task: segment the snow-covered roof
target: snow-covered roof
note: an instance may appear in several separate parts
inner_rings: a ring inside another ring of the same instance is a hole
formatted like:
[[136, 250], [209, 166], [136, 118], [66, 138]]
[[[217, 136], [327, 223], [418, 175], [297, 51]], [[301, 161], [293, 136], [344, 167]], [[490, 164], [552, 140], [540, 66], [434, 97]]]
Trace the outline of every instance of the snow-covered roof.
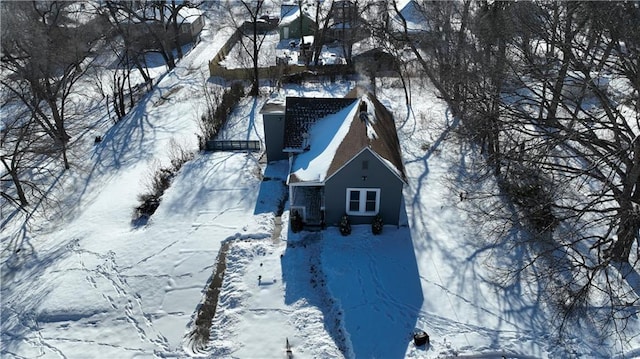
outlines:
[[282, 99], [276, 98], [267, 101], [261, 109], [259, 114], [271, 114], [278, 113], [283, 114], [285, 111], [285, 103]]
[[[183, 7], [178, 10], [176, 19], [178, 24], [189, 24], [195, 22], [199, 17], [203, 16], [203, 11], [197, 8], [187, 7]], [[138, 11], [138, 16], [145, 19], [150, 19], [161, 20], [161, 14], [159, 8], [155, 7], [149, 7]], [[171, 9], [165, 6], [162, 8], [163, 12], [164, 19], [169, 19], [171, 16]], [[140, 20], [134, 18], [134, 22], [139, 22]]]
[[352, 46], [352, 56], [357, 56], [375, 49], [379, 49], [382, 48], [381, 44], [378, 39], [372, 37], [368, 37], [360, 41], [355, 42]]
[[[414, 0], [402, 0], [397, 2], [397, 7], [400, 13], [406, 22], [408, 32], [414, 32], [429, 31], [430, 27], [425, 17], [423, 8], [424, 4], [420, 5]], [[404, 30], [400, 16], [393, 11], [393, 15], [391, 17], [391, 25], [393, 30]]]
[[203, 15], [203, 11], [197, 8], [187, 7], [181, 8], [178, 14], [178, 23], [192, 23], [196, 21], [197, 19]]
[[352, 100], [347, 106], [336, 112], [318, 119], [310, 126], [305, 151], [294, 156], [288, 181], [289, 184], [312, 183], [322, 183], [335, 174], [361, 152], [368, 150], [378, 157], [388, 168], [402, 180], [405, 180], [404, 170], [400, 153], [400, 148], [394, 121], [390, 112], [372, 95], [357, 89], [347, 96], [361, 96], [356, 99], [350, 97], [344, 100]]
[[[281, 7], [280, 21], [280, 25], [288, 25], [292, 23], [301, 16], [300, 7], [296, 4], [284, 3]], [[306, 4], [302, 4], [302, 14], [312, 20], [315, 18], [315, 12], [314, 7]]]
[[305, 146], [305, 133], [309, 133], [311, 126], [315, 124], [318, 120], [338, 112], [353, 103], [355, 99], [335, 98], [315, 98], [293, 97], [287, 97], [286, 101], [284, 151], [297, 152], [301, 152]]
[[309, 132], [309, 150], [295, 156], [291, 169], [290, 182], [322, 182], [326, 179], [330, 166], [333, 161], [336, 152], [350, 128], [351, 123], [348, 119], [356, 117], [359, 105], [359, 101], [353, 101], [350, 105], [335, 113], [318, 120], [311, 128]]

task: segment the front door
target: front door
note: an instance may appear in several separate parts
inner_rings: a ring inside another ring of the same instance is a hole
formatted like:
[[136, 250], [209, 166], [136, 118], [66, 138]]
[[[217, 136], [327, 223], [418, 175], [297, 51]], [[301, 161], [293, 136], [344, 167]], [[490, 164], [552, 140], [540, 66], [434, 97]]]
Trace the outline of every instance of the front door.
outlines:
[[295, 209], [301, 216], [305, 224], [310, 225], [319, 225], [323, 223], [324, 199], [324, 187], [320, 186], [293, 186], [291, 194], [292, 195], [291, 208], [292, 213]]
[[309, 187], [308, 195], [307, 210], [307, 216], [306, 223], [310, 225], [320, 225], [323, 219], [322, 216], [322, 211], [323, 187]]

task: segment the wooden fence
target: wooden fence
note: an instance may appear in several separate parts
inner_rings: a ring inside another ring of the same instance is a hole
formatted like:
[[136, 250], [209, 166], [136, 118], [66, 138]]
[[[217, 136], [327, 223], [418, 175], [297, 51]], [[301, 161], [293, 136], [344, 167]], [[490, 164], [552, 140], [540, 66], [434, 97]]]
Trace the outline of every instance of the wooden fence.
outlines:
[[[328, 76], [333, 77], [341, 75], [346, 75], [355, 73], [355, 68], [351, 65], [308, 66], [302, 65], [277, 65], [264, 67], [259, 69], [259, 78], [266, 79], [281, 79], [285, 82], [298, 82], [304, 80], [309, 80], [319, 76]], [[239, 68], [229, 69], [219, 64], [227, 57], [231, 50], [241, 38], [243, 33], [248, 33], [252, 24], [249, 22], [244, 22], [238, 30], [237, 28], [215, 56], [208, 64], [210, 76], [215, 77], [221, 77], [227, 80], [251, 80], [254, 74], [252, 68]]]
[[210, 140], [206, 142], [206, 151], [260, 151], [261, 149], [260, 142], [253, 140]]

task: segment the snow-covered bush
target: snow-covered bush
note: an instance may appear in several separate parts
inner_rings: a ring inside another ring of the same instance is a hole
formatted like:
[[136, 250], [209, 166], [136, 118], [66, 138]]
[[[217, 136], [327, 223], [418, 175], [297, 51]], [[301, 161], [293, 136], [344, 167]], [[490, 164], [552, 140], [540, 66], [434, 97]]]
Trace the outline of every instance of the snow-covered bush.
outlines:
[[346, 214], [342, 216], [339, 226], [340, 233], [344, 236], [346, 236], [350, 234], [351, 232], [351, 226], [347, 215]]
[[295, 234], [303, 229], [303, 223], [302, 218], [299, 213], [299, 212], [294, 210], [291, 217], [291, 229]]
[[382, 232], [384, 223], [382, 218], [379, 214], [375, 216], [372, 223], [372, 233], [375, 235], [379, 234]]

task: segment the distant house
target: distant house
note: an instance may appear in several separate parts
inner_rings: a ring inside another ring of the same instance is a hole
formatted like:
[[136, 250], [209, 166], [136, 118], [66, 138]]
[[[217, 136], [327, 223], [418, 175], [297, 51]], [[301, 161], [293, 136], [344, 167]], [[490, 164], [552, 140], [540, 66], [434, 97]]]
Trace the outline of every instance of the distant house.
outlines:
[[346, 0], [337, 0], [332, 2], [329, 11], [329, 17], [328, 28], [326, 29], [325, 40], [328, 42], [333, 41], [352, 42], [356, 39], [361, 39], [365, 35], [364, 27], [359, 26], [361, 20], [358, 11], [358, 7], [356, 1]]
[[[129, 30], [137, 43], [142, 44], [143, 47], [154, 47], [158, 41], [157, 36], [166, 39], [174, 39], [174, 31], [169, 23], [172, 14], [169, 8], [163, 7], [161, 12], [157, 7], [149, 7], [137, 11], [136, 16], [131, 19], [129, 25]], [[204, 27], [204, 13], [200, 10], [196, 8], [186, 7], [181, 7], [176, 14], [176, 22], [178, 26], [178, 36], [177, 41], [181, 46], [196, 41], [200, 33]], [[125, 13], [122, 17], [127, 17]]]
[[280, 22], [278, 26], [280, 40], [291, 39], [299, 39], [305, 36], [309, 36], [313, 35], [317, 25], [313, 19], [314, 17], [311, 6], [303, 6], [302, 10], [298, 5], [291, 3], [283, 3], [281, 6]]
[[431, 30], [428, 20], [425, 13], [427, 6], [429, 6], [427, 2], [419, 2], [415, 0], [399, 0], [396, 4], [399, 14], [394, 11], [390, 11], [391, 15], [389, 21], [390, 31], [403, 32], [405, 31], [402, 19], [406, 22], [406, 29], [409, 36], [414, 36]]
[[196, 8], [182, 7], [178, 13], [177, 22], [179, 27], [180, 35], [179, 43], [184, 44], [196, 41], [197, 38], [204, 27], [204, 13], [200, 10]]
[[[390, 74], [397, 73], [400, 71], [396, 57], [379, 47], [373, 47], [365, 51], [354, 51], [352, 61], [356, 68], [361, 73], [369, 76], [374, 75], [379, 76], [385, 74]], [[358, 46], [357, 50], [361, 50], [365, 46]]]
[[372, 94], [354, 90], [345, 98], [311, 98], [287, 97], [285, 101], [267, 103], [261, 110], [264, 122], [266, 152], [268, 161], [289, 159], [289, 173], [288, 178], [290, 210], [300, 214], [306, 225], [337, 225], [343, 215], [347, 214], [353, 224], [370, 224], [376, 214], [380, 214], [386, 224], [399, 224], [403, 187], [406, 181], [394, 120], [391, 114]]

